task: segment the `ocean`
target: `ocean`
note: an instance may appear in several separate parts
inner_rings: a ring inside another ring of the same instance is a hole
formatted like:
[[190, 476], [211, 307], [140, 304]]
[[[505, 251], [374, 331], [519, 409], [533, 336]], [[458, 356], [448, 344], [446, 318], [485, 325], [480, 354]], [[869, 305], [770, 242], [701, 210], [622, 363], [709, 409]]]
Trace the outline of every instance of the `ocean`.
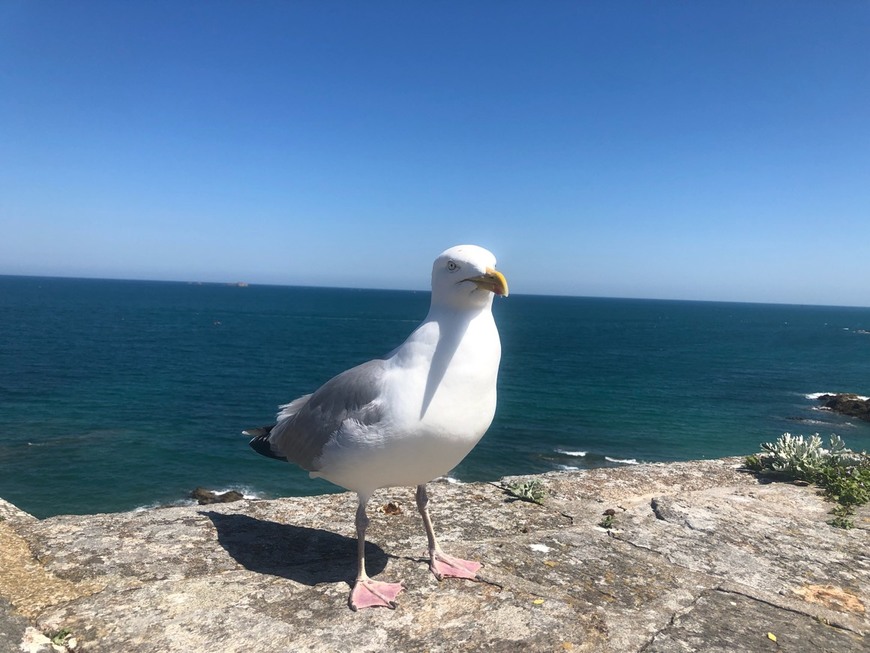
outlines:
[[[427, 313], [429, 292], [20, 277], [0, 277], [0, 496], [39, 517], [125, 510], [184, 502], [194, 488], [237, 489], [250, 496], [271, 497], [324, 493], [338, 489], [292, 466], [254, 454], [240, 430], [271, 422], [278, 405], [309, 392], [345, 368], [384, 354], [399, 344]], [[818, 392], [870, 393], [870, 308], [856, 308], [512, 295], [494, 302], [503, 348], [497, 415], [483, 441], [449, 476], [461, 481], [496, 480], [504, 475], [750, 454], [785, 432], [842, 436], [852, 449], [870, 449], [870, 424], [819, 410]]]

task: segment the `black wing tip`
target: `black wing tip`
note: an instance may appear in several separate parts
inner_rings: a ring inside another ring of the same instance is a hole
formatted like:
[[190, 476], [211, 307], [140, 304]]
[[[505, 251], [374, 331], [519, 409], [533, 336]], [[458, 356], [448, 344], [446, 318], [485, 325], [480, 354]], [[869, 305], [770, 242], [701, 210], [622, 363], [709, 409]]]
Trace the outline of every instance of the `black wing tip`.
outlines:
[[258, 453], [266, 457], [283, 461], [287, 461], [286, 457], [276, 453], [272, 450], [269, 438], [273, 426], [253, 429], [249, 429], [243, 432], [245, 435], [254, 436], [249, 442], [249, 446]]

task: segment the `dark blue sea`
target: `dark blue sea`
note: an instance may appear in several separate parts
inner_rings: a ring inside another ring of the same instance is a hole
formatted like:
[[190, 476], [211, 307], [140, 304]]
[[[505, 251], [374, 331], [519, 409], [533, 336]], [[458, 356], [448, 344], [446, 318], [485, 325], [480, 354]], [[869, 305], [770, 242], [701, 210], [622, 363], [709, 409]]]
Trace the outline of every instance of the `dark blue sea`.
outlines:
[[[312, 390], [343, 369], [384, 354], [400, 343], [428, 312], [427, 292], [14, 277], [0, 277], [0, 496], [37, 516], [126, 510], [183, 501], [196, 486], [266, 497], [322, 493], [336, 489], [291, 466], [254, 454], [240, 430], [271, 422], [278, 405]], [[814, 395], [825, 391], [870, 394], [870, 308], [852, 308], [511, 295], [494, 303], [503, 347], [497, 416], [484, 440], [450, 475], [459, 480], [496, 480], [502, 475], [749, 454], [785, 432], [842, 436], [852, 449], [870, 449], [870, 425], [820, 410]]]

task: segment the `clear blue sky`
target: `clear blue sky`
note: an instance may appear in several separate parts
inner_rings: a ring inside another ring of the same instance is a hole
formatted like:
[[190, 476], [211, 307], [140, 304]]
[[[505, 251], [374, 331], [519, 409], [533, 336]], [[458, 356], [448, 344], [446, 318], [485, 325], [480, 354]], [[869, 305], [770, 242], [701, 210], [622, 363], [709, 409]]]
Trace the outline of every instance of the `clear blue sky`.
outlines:
[[870, 3], [865, 1], [495, 2], [221, 1], [63, 2], [4, 0], [0, 5], [0, 273], [405, 288], [427, 288], [431, 259], [446, 247], [468, 241], [493, 249], [515, 292], [582, 295], [870, 305]]

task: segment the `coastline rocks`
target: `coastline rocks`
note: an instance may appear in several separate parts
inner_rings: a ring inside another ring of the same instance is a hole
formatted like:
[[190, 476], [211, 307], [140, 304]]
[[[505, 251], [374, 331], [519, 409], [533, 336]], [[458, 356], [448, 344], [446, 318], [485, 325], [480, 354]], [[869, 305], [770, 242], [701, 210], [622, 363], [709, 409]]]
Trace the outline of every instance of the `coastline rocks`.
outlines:
[[244, 499], [244, 495], [238, 491], [232, 490], [223, 493], [219, 493], [200, 487], [198, 487], [191, 492], [191, 498], [195, 499], [199, 505], [206, 505], [220, 503], [228, 503], [238, 501]]
[[840, 414], [861, 419], [865, 421], [870, 421], [870, 399], [866, 399], [850, 392], [840, 394], [827, 394], [819, 396], [819, 401], [824, 402], [824, 407]]
[[[434, 578], [427, 567], [427, 541], [410, 487], [378, 490], [372, 505], [396, 505], [399, 510], [372, 511], [367, 558], [373, 578], [405, 581], [396, 609], [348, 610], [347, 593], [355, 573], [356, 545], [352, 515], [357, 499], [352, 493], [167, 508], [125, 513], [11, 519], [0, 522], [19, 554], [0, 563], [0, 616], [13, 610], [46, 635], [65, 632], [86, 653], [176, 653], [320, 651], [390, 653], [473, 651], [566, 651], [589, 653], [761, 652], [815, 650], [866, 653], [870, 640], [870, 505], [859, 508], [850, 531], [829, 526], [831, 505], [813, 488], [773, 482], [740, 470], [741, 458], [550, 473], [502, 479], [501, 483], [430, 483], [433, 514], [447, 552], [484, 563], [478, 582]], [[536, 480], [544, 493], [541, 503], [519, 500], [504, 487]], [[25, 624], [12, 618], [5, 630], [17, 638]], [[35, 583], [68, 590], [34, 593]], [[0, 558], [13, 548], [2, 546]]]

